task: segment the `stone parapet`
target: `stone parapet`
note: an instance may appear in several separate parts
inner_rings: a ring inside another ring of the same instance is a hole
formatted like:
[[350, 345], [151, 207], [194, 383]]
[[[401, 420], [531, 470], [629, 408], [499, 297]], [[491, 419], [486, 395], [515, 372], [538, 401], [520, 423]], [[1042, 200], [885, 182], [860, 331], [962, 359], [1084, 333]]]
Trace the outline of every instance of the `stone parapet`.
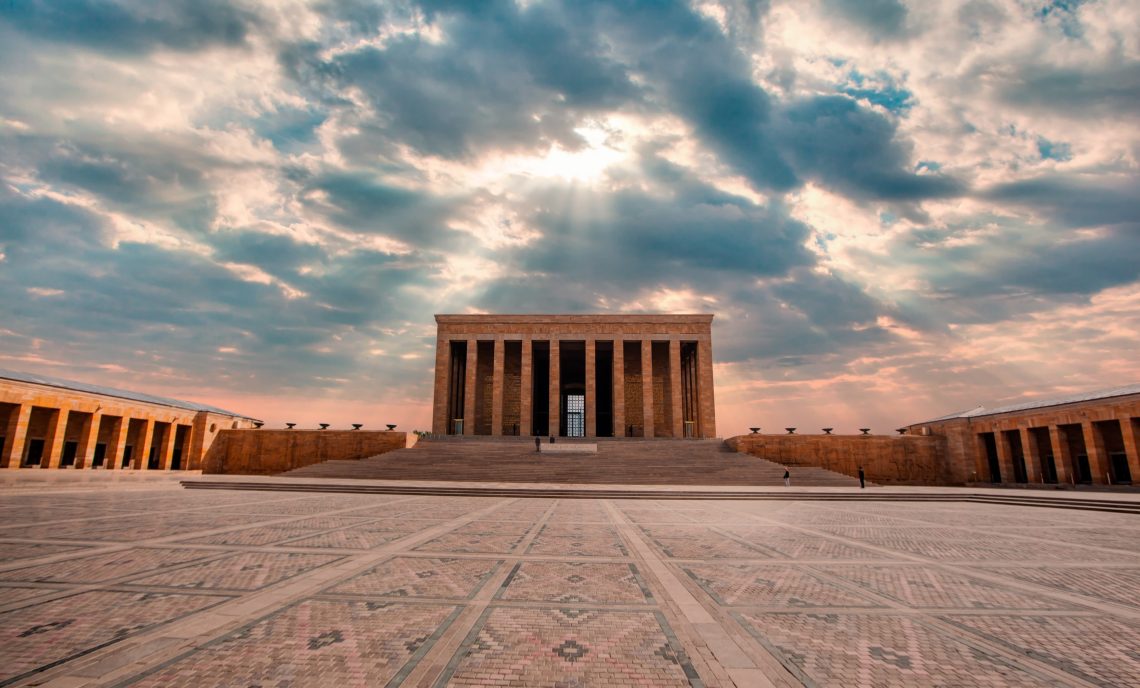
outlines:
[[773, 435], [751, 434], [729, 438], [726, 442], [734, 450], [787, 466], [804, 466], [817, 467], [856, 477], [860, 466], [864, 468], [866, 480], [880, 484], [945, 485], [954, 483], [945, 459], [945, 438], [936, 436], [834, 435]]
[[345, 460], [366, 458], [409, 446], [407, 434], [403, 432], [348, 430], [222, 430], [205, 456], [202, 472], [210, 474], [271, 475], [330, 460]]

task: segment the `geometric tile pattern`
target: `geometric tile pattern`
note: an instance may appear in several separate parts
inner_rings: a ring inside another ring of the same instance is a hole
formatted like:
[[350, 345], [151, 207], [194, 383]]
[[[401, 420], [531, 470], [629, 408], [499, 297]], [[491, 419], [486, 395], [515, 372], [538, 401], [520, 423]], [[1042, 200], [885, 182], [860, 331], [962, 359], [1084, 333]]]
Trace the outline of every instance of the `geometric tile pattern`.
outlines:
[[1140, 686], [1140, 626], [1101, 616], [1073, 617], [980, 615], [942, 618], [990, 640], [1040, 660], [1077, 677], [1105, 686]]
[[581, 610], [572, 608], [536, 609], [493, 608], [484, 615], [462, 645], [436, 686], [487, 686], [489, 679], [503, 686], [691, 686], [690, 677], [696, 677], [683, 650], [667, 635], [661, 618], [652, 612]]
[[848, 581], [912, 608], [1007, 609], [1073, 609], [1078, 607], [1051, 597], [1033, 594], [956, 572], [936, 569], [918, 565], [904, 565], [818, 566], [817, 570]]
[[516, 534], [507, 535], [497, 534], [463, 534], [449, 533], [433, 539], [415, 548], [418, 551], [441, 552], [476, 553], [490, 553], [503, 554], [513, 552], [524, 537]]
[[1015, 665], [1010, 661], [936, 632], [910, 616], [848, 613], [758, 613], [740, 612], [738, 617], [755, 637], [803, 681], [816, 685], [893, 687], [932, 686], [1013, 686], [1038, 687], [1044, 685], [1043, 677]]
[[220, 559], [195, 564], [132, 580], [131, 584], [147, 586], [206, 589], [256, 590], [340, 559], [336, 556], [313, 554], [258, 552], [246, 552], [224, 556]]
[[564, 604], [588, 603], [601, 604], [645, 604], [651, 596], [634, 565], [621, 563], [605, 563], [545, 561], [528, 561], [517, 565], [498, 594], [500, 600], [543, 601]]
[[[144, 549], [140, 548], [79, 557], [58, 562], [0, 572], [0, 580], [11, 581], [58, 582], [69, 583], [96, 583], [120, 579], [144, 572], [182, 564], [201, 559], [204, 553], [196, 550], [174, 549]], [[210, 556], [219, 556], [219, 552], [210, 552]]]
[[395, 677], [413, 657], [429, 650], [441, 628], [455, 614], [455, 606], [413, 605], [345, 600], [305, 600], [166, 664], [128, 684], [141, 687], [201, 686], [383, 686]]
[[527, 550], [527, 554], [538, 555], [547, 555], [577, 557], [622, 557], [628, 554], [624, 546], [616, 535], [600, 534], [595, 537], [549, 535], [545, 532], [540, 532]]
[[882, 605], [823, 580], [802, 567], [789, 565], [719, 564], [702, 565], [687, 565], [682, 568], [702, 589], [716, 600], [717, 604], [732, 606], [792, 607], [876, 607]]
[[1094, 566], [1076, 566], [1054, 567], [1043, 566], [1039, 567], [987, 567], [983, 569], [988, 573], [1006, 577], [1013, 581], [1025, 581], [1095, 600], [1105, 601], [1140, 609], [1140, 568], [1098, 568]]
[[217, 604], [225, 599], [216, 596], [173, 593], [159, 593], [92, 591], [18, 609], [0, 614], [0, 684], [36, 671], [43, 667], [81, 655], [101, 646], [120, 641], [147, 628]]
[[5, 542], [0, 542], [0, 564], [21, 559], [41, 557], [82, 549], [82, 547], [69, 545], [59, 545], [39, 543]]
[[473, 594], [482, 582], [501, 564], [501, 560], [442, 558], [397, 557], [370, 569], [328, 590], [332, 593], [372, 596], [389, 596], [419, 598], [466, 598]]
[[[121, 672], [95, 681], [107, 685], [545, 685], [728, 685], [737, 668], [751, 665], [811, 685], [865, 686], [1138, 685], [1140, 652], [1140, 521], [1131, 515], [980, 504], [928, 503], [470, 498], [184, 490], [159, 484], [129, 488], [13, 490], [0, 494], [0, 609], [0, 678], [76, 684], [91, 680], [93, 666]], [[85, 484], [118, 475], [74, 472]], [[117, 550], [92, 553], [92, 543]], [[134, 643], [148, 643], [142, 660]]]

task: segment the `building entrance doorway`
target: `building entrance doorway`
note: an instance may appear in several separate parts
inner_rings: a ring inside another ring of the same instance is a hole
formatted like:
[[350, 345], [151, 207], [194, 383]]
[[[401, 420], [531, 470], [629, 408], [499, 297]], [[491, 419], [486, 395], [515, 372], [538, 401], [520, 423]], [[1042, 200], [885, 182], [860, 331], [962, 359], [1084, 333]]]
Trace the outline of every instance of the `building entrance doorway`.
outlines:
[[566, 436], [571, 437], [585, 437], [585, 396], [581, 394], [569, 394], [564, 397], [565, 411]]

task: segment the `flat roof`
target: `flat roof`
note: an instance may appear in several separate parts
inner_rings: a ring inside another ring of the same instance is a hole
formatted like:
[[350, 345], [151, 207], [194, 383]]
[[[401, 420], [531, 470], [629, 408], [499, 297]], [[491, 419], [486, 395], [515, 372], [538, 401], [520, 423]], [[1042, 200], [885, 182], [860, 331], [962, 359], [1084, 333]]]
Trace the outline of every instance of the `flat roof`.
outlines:
[[1030, 401], [990, 408], [979, 406], [971, 410], [959, 412], [920, 422], [912, 425], [964, 418], [971, 418], [1009, 413], [1098, 400], [1131, 395], [1140, 394], [1140, 384], [1129, 385]]
[[672, 323], [712, 323], [714, 314], [435, 314], [436, 323], [569, 323], [590, 322], [621, 323], [638, 322], [667, 324]]
[[196, 411], [202, 411], [239, 418], [255, 419], [251, 417], [208, 405], [156, 396], [148, 394], [43, 375], [0, 369], [0, 379], [42, 385], [57, 388], [94, 394], [159, 405]]

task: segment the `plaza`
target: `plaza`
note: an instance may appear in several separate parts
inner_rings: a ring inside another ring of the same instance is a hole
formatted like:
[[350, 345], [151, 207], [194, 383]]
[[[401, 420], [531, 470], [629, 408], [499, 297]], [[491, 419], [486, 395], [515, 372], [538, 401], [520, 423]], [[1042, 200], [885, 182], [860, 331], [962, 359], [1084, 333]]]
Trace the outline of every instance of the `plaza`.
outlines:
[[[873, 501], [827, 502], [791, 491], [780, 501], [739, 500], [502, 498], [181, 489], [175, 474], [152, 472], [20, 472], [4, 477], [0, 550], [0, 685], [89, 686], [483, 686], [1140, 686], [1140, 520], [1132, 513], [975, 503], [895, 501], [924, 488], [879, 488]], [[1103, 495], [1107, 506], [1136, 507], [1133, 496]], [[1064, 507], [1074, 494], [1041, 495]]]

